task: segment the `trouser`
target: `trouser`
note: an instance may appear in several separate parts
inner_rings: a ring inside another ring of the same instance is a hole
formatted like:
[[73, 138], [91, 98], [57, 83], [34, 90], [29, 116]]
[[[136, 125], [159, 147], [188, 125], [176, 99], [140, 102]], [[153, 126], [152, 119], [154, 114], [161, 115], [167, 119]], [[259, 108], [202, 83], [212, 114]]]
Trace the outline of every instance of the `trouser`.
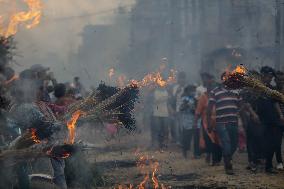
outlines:
[[169, 132], [168, 123], [169, 123], [168, 120], [169, 120], [168, 117], [159, 117], [153, 116], [152, 119], [153, 124], [152, 125], [151, 130], [152, 144], [154, 147], [158, 145], [159, 148], [161, 148], [165, 147], [167, 139], [168, 139]]
[[215, 163], [219, 163], [221, 161], [222, 157], [222, 151], [221, 147], [217, 144], [213, 143], [208, 135], [208, 133], [204, 130], [206, 129], [201, 130], [203, 131], [203, 135], [205, 142], [205, 146], [206, 146], [205, 150], [207, 154], [208, 155], [212, 157], [212, 162]]
[[178, 140], [177, 136], [176, 131], [177, 133], [176, 128], [176, 124], [174, 118], [169, 118], [169, 129], [171, 137], [171, 141], [175, 143], [175, 142], [179, 141]]
[[226, 167], [230, 166], [228, 165], [232, 159], [232, 157], [237, 148], [238, 142], [238, 123], [236, 122], [230, 122], [228, 123], [216, 123], [216, 129], [221, 142], [224, 159], [225, 167]]
[[260, 144], [256, 142], [258, 141], [256, 136], [253, 135], [252, 131], [248, 130], [246, 131], [247, 139], [247, 148], [248, 160], [251, 164], [252, 163], [256, 164], [257, 163], [258, 155], [257, 156], [258, 152], [258, 145], [260, 145]]
[[185, 153], [189, 150], [191, 149], [191, 142], [193, 138], [194, 156], [200, 156], [199, 139], [199, 129], [183, 129], [182, 132], [182, 144], [183, 152]]
[[247, 145], [248, 161], [251, 163], [257, 164], [257, 160], [262, 159], [265, 157], [265, 147], [264, 143], [265, 139], [263, 136], [264, 134], [262, 125], [257, 125], [257, 124], [253, 122], [249, 122], [246, 128]]
[[183, 137], [182, 132], [183, 128], [181, 126], [181, 122], [180, 124], [181, 118], [180, 113], [177, 113], [175, 121], [175, 130], [176, 142], [181, 143], [182, 143], [182, 139]]
[[[266, 165], [266, 169], [270, 169], [273, 168], [272, 162], [274, 154], [275, 153], [280, 150], [280, 154], [281, 153], [281, 149], [282, 133], [281, 129], [278, 127], [267, 126], [265, 130], [264, 136], [265, 144], [265, 149], [266, 149], [265, 153]], [[278, 154], [278, 160], [282, 161], [282, 157]]]
[[25, 162], [18, 164], [16, 167], [16, 172], [18, 179], [19, 189], [28, 189], [30, 188], [30, 184], [28, 174], [28, 166], [26, 162]]
[[65, 161], [62, 159], [54, 158], [49, 159], [51, 160], [51, 164], [53, 169], [53, 173], [54, 177], [53, 178], [53, 182], [61, 189], [67, 189], [67, 187], [64, 171], [65, 165]]
[[279, 134], [277, 134], [277, 142], [276, 153], [276, 157], [277, 163], [283, 163], [282, 152], [282, 143], [283, 133], [281, 129], [278, 130]]

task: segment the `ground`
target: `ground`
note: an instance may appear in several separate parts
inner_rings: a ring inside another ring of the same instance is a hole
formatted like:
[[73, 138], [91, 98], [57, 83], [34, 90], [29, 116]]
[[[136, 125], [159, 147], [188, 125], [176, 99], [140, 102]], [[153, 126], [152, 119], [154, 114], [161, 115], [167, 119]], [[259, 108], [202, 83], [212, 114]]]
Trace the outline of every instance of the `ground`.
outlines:
[[[212, 167], [207, 165], [203, 157], [199, 159], [188, 158], [188, 159], [183, 158], [180, 151], [180, 147], [172, 144], [168, 149], [162, 152], [153, 150], [149, 150], [148, 137], [139, 133], [131, 135], [125, 135], [124, 137], [106, 142], [102, 147], [96, 150], [88, 152], [88, 157], [90, 157], [90, 161], [95, 162], [98, 167], [103, 173], [105, 181], [105, 186], [101, 188], [118, 188], [119, 184], [128, 186], [132, 183], [135, 187], [142, 182], [145, 175], [141, 174], [139, 169], [136, 165], [138, 158], [145, 155], [159, 162], [158, 177], [160, 186], [162, 184], [168, 188], [236, 188], [240, 189], [263, 188], [284, 188], [284, 172], [280, 172], [276, 175], [267, 175], [261, 170], [254, 174], [247, 170], [246, 171], [247, 162], [246, 153], [236, 153], [233, 160], [235, 172], [235, 176], [228, 176], [224, 174], [223, 166]], [[152, 181], [148, 183], [147, 188], [153, 188]]]

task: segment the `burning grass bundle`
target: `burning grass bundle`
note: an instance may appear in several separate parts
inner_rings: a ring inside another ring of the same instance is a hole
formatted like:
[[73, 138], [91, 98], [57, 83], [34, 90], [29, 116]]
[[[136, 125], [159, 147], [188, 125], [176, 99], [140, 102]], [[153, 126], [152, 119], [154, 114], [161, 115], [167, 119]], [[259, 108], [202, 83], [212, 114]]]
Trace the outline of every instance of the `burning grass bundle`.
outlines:
[[43, 148], [34, 148], [14, 149], [6, 150], [0, 153], [0, 162], [5, 162], [7, 159], [10, 163], [5, 165], [7, 166], [12, 166], [17, 163], [26, 162], [27, 160], [31, 160], [43, 157], [62, 158], [67, 158], [71, 155], [75, 153], [80, 147], [72, 145], [66, 144], [62, 144], [64, 145], [49, 146], [42, 149]]
[[261, 93], [278, 101], [282, 103], [284, 103], [284, 95], [281, 93], [268, 87], [258, 79], [256, 78], [251, 74], [247, 73], [247, 70], [243, 67], [245, 66], [239, 65], [241, 66], [237, 66], [237, 68], [231, 72], [229, 72], [224, 76], [223, 81], [223, 82], [228, 88], [233, 89], [238, 89], [246, 87], [251, 89], [256, 92]]
[[12, 149], [23, 149], [28, 148], [34, 145], [35, 144], [41, 143], [41, 141], [48, 139], [49, 139], [52, 134], [59, 130], [59, 126], [56, 126], [56, 124], [47, 122], [46, 121], [44, 125], [40, 124], [39, 127], [27, 129], [25, 133], [17, 139], [16, 139], [12, 145], [11, 144]]
[[12, 60], [13, 56], [13, 52], [12, 52], [15, 47], [14, 42], [12, 37], [6, 38], [0, 35], [0, 67], [3, 68], [4, 68], [4, 67], [8, 62]]
[[[103, 84], [101, 84], [96, 91], [87, 98], [83, 100], [71, 107], [67, 113], [68, 118], [71, 117], [70, 121], [67, 121], [67, 125], [69, 132], [69, 138], [63, 146], [55, 147], [48, 151], [48, 155], [54, 157], [67, 158], [72, 152], [72, 144], [74, 144], [76, 123], [80, 117], [81, 121], [82, 120], [108, 121], [114, 121], [118, 122], [122, 124], [129, 130], [133, 130], [135, 127], [135, 120], [132, 116], [132, 110], [134, 109], [134, 105], [138, 97], [138, 88], [132, 85], [121, 89], [114, 87], [107, 86]], [[38, 120], [33, 126], [26, 130], [26, 132], [16, 140], [14, 142], [11, 146], [11, 149], [16, 150], [22, 150], [27, 149], [35, 144], [41, 143], [45, 140], [49, 140], [52, 135], [56, 132], [59, 131], [61, 126], [57, 124], [56, 120], [51, 120], [48, 122], [43, 122], [42, 120]], [[2, 153], [1, 156], [6, 155]], [[63, 120], [68, 120], [67, 118]]]
[[134, 108], [135, 102], [137, 101], [139, 92], [138, 87], [134, 85], [130, 85], [122, 89], [115, 87], [107, 86], [103, 83], [99, 85], [96, 91], [92, 92], [87, 98], [71, 106], [65, 115], [65, 119], [69, 117], [78, 111], [83, 112], [80, 118], [82, 120], [106, 121], [106, 122], [110, 121], [112, 122], [114, 121], [122, 124], [126, 129], [131, 130], [135, 130], [135, 120], [132, 116], [132, 112]]

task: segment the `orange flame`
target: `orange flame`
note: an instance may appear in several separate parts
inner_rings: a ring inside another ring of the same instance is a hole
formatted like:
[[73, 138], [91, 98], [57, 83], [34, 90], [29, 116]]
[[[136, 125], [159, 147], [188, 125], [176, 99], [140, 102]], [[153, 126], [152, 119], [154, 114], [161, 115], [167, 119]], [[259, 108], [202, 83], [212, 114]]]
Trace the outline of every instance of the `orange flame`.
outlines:
[[238, 65], [233, 71], [230, 71], [230, 67], [226, 69], [225, 73], [226, 73], [222, 79], [224, 81], [230, 78], [230, 76], [237, 74], [245, 75], [247, 73], [247, 69], [241, 64], [242, 65]]
[[135, 85], [139, 87], [144, 87], [154, 83], [160, 85], [158, 86], [164, 87], [169, 84], [174, 83], [176, 78], [176, 72], [175, 70], [171, 70], [170, 72], [170, 76], [166, 79], [163, 78], [161, 74], [161, 72], [156, 72], [147, 74], [141, 81], [133, 80], [131, 80], [131, 84]]
[[66, 159], [64, 158], [68, 158], [70, 155], [70, 153], [66, 153], [62, 154], [61, 158]]
[[242, 65], [238, 65], [235, 70], [234, 69], [232, 73], [234, 73], [245, 74], [246, 72], [246, 68]]
[[[62, 154], [61, 157], [57, 157], [57, 158], [61, 158], [64, 159], [69, 157], [70, 155], [71, 154], [66, 152]], [[52, 156], [52, 152], [53, 148], [52, 146], [46, 153], [47, 155]]]
[[14, 81], [19, 79], [19, 76], [15, 74], [11, 79], [5, 81], [4, 84], [7, 85], [8, 85]]
[[158, 180], [156, 176], [157, 170], [158, 172], [159, 163], [157, 162], [155, 162], [153, 166], [152, 178], [154, 189], [158, 189], [159, 188], [159, 184]]
[[80, 110], [77, 111], [73, 113], [71, 118], [67, 123], [67, 127], [69, 131], [69, 139], [68, 143], [71, 144], [73, 144], [75, 140], [75, 135], [76, 125], [77, 121], [81, 115], [84, 115], [84, 112]]
[[31, 130], [31, 139], [36, 143], [41, 143], [41, 142], [38, 138], [36, 134], [36, 129], [32, 128], [31, 128], [30, 132]]
[[[40, 21], [42, 13], [42, 4], [40, 0], [23, 0], [27, 5], [29, 8], [30, 9], [26, 12], [22, 11], [14, 14], [10, 17], [10, 20], [7, 28], [5, 29], [6, 28], [2, 26], [3, 20], [2, 16], [0, 16], [0, 35], [2, 35], [7, 38], [10, 36], [17, 34], [18, 26], [20, 23], [26, 23], [25, 27], [28, 29], [30, 29], [34, 27], [40, 23]], [[30, 21], [27, 24], [26, 22]]]
[[[137, 167], [138, 167], [141, 174], [145, 176], [144, 177], [143, 179], [136, 188], [140, 189], [144, 189], [147, 188], [147, 183], [150, 181], [152, 181], [154, 189], [159, 189], [159, 187], [162, 189], [167, 189], [167, 188], [164, 184], [160, 184], [158, 179], [156, 175], [157, 175], [159, 164], [159, 162], [153, 160], [153, 156], [152, 158], [150, 158], [146, 155], [147, 156], [143, 155], [140, 154], [140, 156], [137, 162]], [[118, 185], [118, 189], [132, 189], [134, 185], [130, 184], [129, 187], [125, 187], [122, 185]], [[134, 153], [138, 155], [138, 148]]]

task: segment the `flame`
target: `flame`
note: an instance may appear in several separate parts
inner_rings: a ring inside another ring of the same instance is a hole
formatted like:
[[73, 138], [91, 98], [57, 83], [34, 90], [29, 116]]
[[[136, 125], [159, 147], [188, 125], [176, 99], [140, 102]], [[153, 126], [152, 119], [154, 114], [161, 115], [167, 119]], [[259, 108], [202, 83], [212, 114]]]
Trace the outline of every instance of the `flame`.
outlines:
[[[159, 162], [153, 160], [153, 157], [151, 158], [150, 159], [148, 155], [142, 155], [140, 154], [136, 164], [141, 174], [144, 175], [143, 179], [136, 188], [140, 189], [144, 189], [147, 188], [147, 183], [150, 181], [152, 181], [154, 189], [159, 189], [159, 187], [162, 189], [166, 189], [168, 188], [164, 185], [159, 183], [159, 181], [156, 175], [157, 175], [158, 170], [159, 166]], [[131, 183], [129, 186], [130, 187], [125, 187], [122, 185], [120, 185], [116, 188], [121, 189], [131, 189], [134, 187]], [[138, 155], [138, 148], [134, 153]]]
[[32, 128], [30, 129], [31, 133], [31, 139], [36, 143], [41, 143], [41, 142], [38, 138], [36, 134], [36, 129], [34, 128]]
[[247, 73], [247, 69], [241, 64], [242, 65], [238, 65], [233, 71], [230, 71], [230, 68], [227, 68], [225, 72], [226, 73], [223, 77], [222, 80], [225, 81], [229, 79], [231, 77], [237, 75], [235, 74], [241, 75], [245, 75]]
[[[68, 158], [71, 154], [67, 152], [64, 152], [60, 157], [56, 157], [56, 158], [60, 158], [64, 159]], [[53, 147], [52, 147], [45, 153], [49, 156], [53, 156], [52, 153], [53, 149], [55, 148]]]
[[[41, 19], [42, 13], [42, 4], [40, 0], [23, 0], [27, 5], [29, 8], [29, 10], [25, 12], [25, 11], [18, 12], [14, 14], [10, 17], [9, 23], [7, 28], [6, 29], [3, 25], [3, 16], [0, 16], [0, 35], [2, 35], [7, 38], [11, 36], [16, 34], [18, 29], [18, 25], [21, 23], [25, 23], [25, 27], [28, 29], [30, 29], [34, 27], [39, 24]], [[26, 22], [30, 21], [29, 22], [29, 23]]]
[[71, 154], [66, 152], [62, 154], [63, 155], [60, 157], [64, 159], [69, 157], [70, 155]]
[[156, 176], [157, 170], [158, 172], [159, 163], [158, 162], [154, 162], [152, 176], [152, 178], [154, 189], [158, 189], [159, 188], [159, 184], [158, 180]]
[[160, 86], [160, 87], [164, 87], [169, 84], [174, 83], [176, 78], [176, 71], [171, 69], [169, 77], [166, 79], [163, 78], [161, 74], [161, 72], [155, 72], [147, 74], [141, 81], [133, 80], [131, 80], [131, 84], [132, 84], [139, 87], [143, 87], [147, 86], [151, 84], [156, 84]]
[[68, 143], [71, 144], [73, 144], [75, 140], [75, 133], [76, 125], [77, 121], [81, 115], [84, 115], [84, 112], [80, 110], [77, 111], [73, 113], [71, 118], [67, 123], [67, 127], [69, 131], [69, 139]]
[[238, 65], [235, 70], [234, 69], [232, 73], [234, 73], [245, 74], [246, 72], [246, 68], [242, 65]]
[[145, 189], [145, 186], [147, 182], [149, 179], [149, 173], [147, 173], [144, 178], [142, 182], [139, 184], [138, 189]]
[[14, 81], [19, 79], [19, 76], [15, 74], [12, 78], [4, 82], [5, 85], [8, 85]]

